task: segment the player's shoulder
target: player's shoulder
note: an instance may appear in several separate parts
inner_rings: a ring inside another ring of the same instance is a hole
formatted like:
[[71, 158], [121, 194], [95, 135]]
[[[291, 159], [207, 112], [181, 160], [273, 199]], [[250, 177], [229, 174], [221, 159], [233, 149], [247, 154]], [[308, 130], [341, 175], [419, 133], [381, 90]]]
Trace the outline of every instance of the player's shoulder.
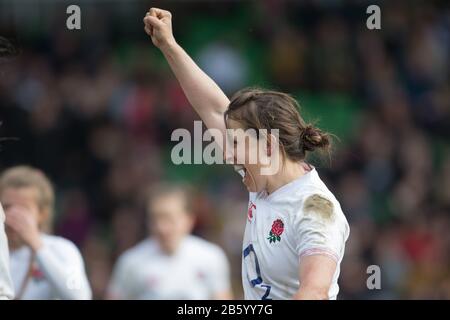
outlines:
[[190, 252], [195, 252], [200, 255], [204, 256], [213, 257], [223, 256], [224, 252], [222, 248], [216, 244], [194, 235], [188, 235], [185, 240], [185, 246], [191, 250], [193, 250]]
[[49, 249], [53, 252], [56, 252], [59, 256], [63, 257], [70, 257], [68, 256], [77, 257], [81, 257], [81, 253], [79, 249], [74, 242], [66, 238], [59, 236], [46, 234], [42, 234], [42, 240], [45, 247]]
[[304, 191], [301, 195], [298, 208], [300, 209], [299, 213], [304, 214], [311, 212], [322, 212], [326, 215], [342, 215], [342, 210], [339, 202], [335, 196], [325, 185], [321, 186], [312, 186]]
[[143, 240], [134, 246], [126, 250], [120, 255], [119, 260], [124, 261], [134, 261], [148, 255], [153, 253], [154, 252], [156, 248], [156, 241], [150, 238], [148, 238]]
[[70, 240], [61, 236], [52, 235], [46, 234], [42, 234], [42, 239], [44, 244], [49, 246], [63, 250], [66, 249], [79, 251], [78, 247]]
[[350, 231], [349, 229], [349, 225], [346, 217], [341, 207], [340, 203], [331, 191], [327, 188], [319, 187], [316, 188], [312, 188], [303, 194], [301, 206], [296, 218], [300, 218], [301, 219], [296, 221], [302, 221], [305, 217], [309, 221], [317, 219], [333, 226], [338, 226], [339, 230], [345, 233], [347, 239]]
[[335, 196], [321, 179], [318, 172], [314, 169], [309, 174], [307, 181], [301, 187], [293, 191], [292, 196], [293, 202], [292, 204], [295, 209], [294, 212], [297, 215], [303, 215], [309, 212], [323, 212], [324, 216], [342, 215], [342, 210], [339, 202]]
[[329, 203], [333, 207], [339, 206], [339, 202], [333, 193], [329, 189], [324, 186], [311, 186], [306, 189], [301, 193], [299, 197], [299, 201], [303, 204], [302, 207], [303, 207], [309, 203], [314, 203], [318, 202]]
[[323, 198], [330, 200], [328, 201], [336, 202], [337, 200], [333, 193], [329, 189], [320, 176], [318, 171], [314, 168], [308, 175], [307, 183], [304, 184], [303, 188], [300, 189], [300, 197], [302, 201], [314, 195], [319, 195]]

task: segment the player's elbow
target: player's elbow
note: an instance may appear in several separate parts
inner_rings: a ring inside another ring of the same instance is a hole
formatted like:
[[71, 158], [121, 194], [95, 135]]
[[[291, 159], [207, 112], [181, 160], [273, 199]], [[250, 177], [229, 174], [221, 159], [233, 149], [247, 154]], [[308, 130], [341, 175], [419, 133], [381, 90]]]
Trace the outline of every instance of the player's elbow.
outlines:
[[232, 300], [233, 298], [233, 293], [232, 295], [231, 291], [224, 291], [213, 294], [213, 298], [215, 300]]
[[307, 285], [303, 286], [302, 285], [294, 296], [293, 299], [298, 300], [325, 300], [329, 299], [329, 295], [328, 294], [329, 288], [325, 286]]

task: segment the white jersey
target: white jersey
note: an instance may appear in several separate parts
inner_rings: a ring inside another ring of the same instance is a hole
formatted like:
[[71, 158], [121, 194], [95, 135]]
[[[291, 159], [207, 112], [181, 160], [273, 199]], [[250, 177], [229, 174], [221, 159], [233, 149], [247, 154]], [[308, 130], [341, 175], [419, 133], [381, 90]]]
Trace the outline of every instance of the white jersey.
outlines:
[[10, 275], [9, 260], [8, 244], [4, 228], [5, 215], [2, 207], [0, 204], [0, 299], [13, 299], [13, 287], [11, 277]]
[[157, 241], [151, 238], [143, 241], [120, 256], [114, 270], [112, 280], [109, 289], [109, 296], [114, 299], [131, 299], [135, 300], [154, 299], [164, 300], [175, 299], [185, 300], [200, 299], [212, 299], [215, 294], [230, 290], [229, 271], [229, 265], [226, 257], [221, 248], [200, 238], [190, 235], [184, 239], [175, 253], [170, 256], [162, 252]]
[[[244, 237], [243, 248], [242, 277], [245, 299], [291, 299], [299, 288], [299, 263], [303, 256], [318, 254], [325, 254], [336, 261], [337, 266], [328, 295], [329, 299], [336, 299], [339, 289], [337, 281], [340, 271], [340, 263], [344, 254], [345, 243], [349, 235], [349, 226], [338, 202], [319, 177], [317, 170], [313, 169], [306, 174], [292, 182], [281, 187], [268, 196], [266, 191], [250, 194], [248, 217]], [[324, 203], [328, 204], [327, 208], [320, 208]]]
[[[44, 234], [42, 235], [43, 246], [36, 253], [29, 279], [23, 292], [22, 296], [17, 298], [26, 300], [37, 299], [41, 300], [56, 299], [64, 299], [83, 300], [92, 298], [91, 290], [88, 282], [82, 257], [77, 247], [70, 241], [61, 237]], [[16, 294], [20, 291], [30, 269], [31, 250], [27, 245], [10, 252], [10, 258], [12, 277]]]

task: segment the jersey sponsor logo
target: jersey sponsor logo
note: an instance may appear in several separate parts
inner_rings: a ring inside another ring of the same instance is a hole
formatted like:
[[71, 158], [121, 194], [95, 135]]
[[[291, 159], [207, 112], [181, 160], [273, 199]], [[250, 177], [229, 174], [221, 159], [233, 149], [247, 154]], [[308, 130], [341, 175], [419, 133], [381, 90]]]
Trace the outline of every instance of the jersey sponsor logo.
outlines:
[[281, 241], [281, 236], [284, 231], [284, 224], [282, 220], [281, 219], [277, 219], [273, 221], [271, 230], [270, 230], [268, 239], [269, 241], [269, 243], [274, 243], [278, 241]]
[[250, 205], [248, 209], [248, 219], [251, 223], [252, 222], [254, 214], [254, 210], [256, 210], [256, 205], [251, 202], [250, 201]]

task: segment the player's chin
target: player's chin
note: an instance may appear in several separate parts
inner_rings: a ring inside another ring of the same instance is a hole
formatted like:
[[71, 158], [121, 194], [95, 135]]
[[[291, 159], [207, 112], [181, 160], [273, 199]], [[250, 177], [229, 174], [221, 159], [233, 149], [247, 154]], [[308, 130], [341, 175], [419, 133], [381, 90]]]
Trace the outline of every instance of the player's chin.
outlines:
[[257, 188], [254, 182], [250, 181], [245, 181], [244, 179], [243, 183], [247, 189], [248, 192], [258, 192]]

